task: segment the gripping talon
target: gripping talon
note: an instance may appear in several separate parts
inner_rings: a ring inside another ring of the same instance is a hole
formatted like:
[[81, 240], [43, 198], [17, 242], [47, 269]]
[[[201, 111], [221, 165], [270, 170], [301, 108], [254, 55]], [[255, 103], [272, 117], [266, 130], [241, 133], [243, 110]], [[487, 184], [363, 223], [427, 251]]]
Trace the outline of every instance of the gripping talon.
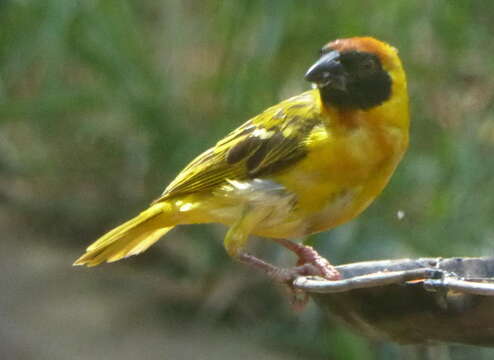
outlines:
[[297, 255], [299, 259], [297, 265], [311, 264], [316, 270], [315, 272], [305, 275], [314, 275], [321, 276], [329, 280], [337, 280], [341, 279], [341, 275], [336, 269], [327, 259], [318, 254], [318, 253], [313, 247], [296, 243], [292, 241], [284, 239], [273, 239], [277, 242]]

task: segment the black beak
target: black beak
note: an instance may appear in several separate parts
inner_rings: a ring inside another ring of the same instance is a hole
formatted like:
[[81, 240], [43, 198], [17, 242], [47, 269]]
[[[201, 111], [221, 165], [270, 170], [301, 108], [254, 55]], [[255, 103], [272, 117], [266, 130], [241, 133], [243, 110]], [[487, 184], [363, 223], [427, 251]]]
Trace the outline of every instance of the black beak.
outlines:
[[304, 76], [307, 81], [317, 84], [320, 87], [324, 87], [329, 85], [334, 88], [342, 91], [346, 91], [346, 78], [344, 68], [340, 61], [340, 53], [337, 51], [332, 51], [326, 54], [325, 54], [311, 66]]

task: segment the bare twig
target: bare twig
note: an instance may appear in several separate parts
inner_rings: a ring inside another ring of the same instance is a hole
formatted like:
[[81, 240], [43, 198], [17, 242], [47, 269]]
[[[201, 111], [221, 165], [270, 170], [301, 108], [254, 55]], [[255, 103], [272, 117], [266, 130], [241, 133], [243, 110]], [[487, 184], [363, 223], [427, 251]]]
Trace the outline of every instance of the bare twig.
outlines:
[[316, 277], [299, 277], [294, 282], [294, 287], [308, 293], [325, 312], [332, 314], [360, 333], [374, 339], [389, 340], [404, 344], [429, 344], [439, 342], [451, 342], [494, 347], [494, 287], [494, 258], [427, 258], [372, 261], [336, 266], [343, 280], [331, 281]]
[[457, 279], [447, 276], [442, 279], [428, 279], [424, 281], [424, 287], [429, 290], [430, 289], [436, 290], [437, 289], [445, 289], [468, 294], [491, 296], [494, 296], [494, 283], [480, 282], [467, 280]]
[[347, 291], [355, 289], [366, 288], [402, 283], [408, 281], [434, 277], [434, 274], [437, 273], [437, 269], [425, 268], [420, 269], [406, 270], [400, 271], [380, 272], [366, 275], [358, 276], [342, 280], [334, 281], [325, 280], [321, 278], [307, 277], [299, 277], [294, 282], [294, 286], [299, 289], [310, 292], [321, 293], [334, 293]]
[[402, 284], [410, 281], [419, 280], [423, 280], [424, 289], [431, 291], [435, 291], [443, 289], [470, 294], [490, 296], [494, 296], [494, 284], [486, 281], [492, 281], [492, 278], [478, 279], [474, 281], [467, 279], [459, 279], [453, 274], [448, 273], [436, 268], [421, 268], [401, 271], [378, 272], [336, 281], [330, 281], [316, 277], [300, 277], [295, 280], [293, 284], [295, 288], [309, 292], [325, 294], [343, 292], [356, 289], [369, 288], [394, 284]]

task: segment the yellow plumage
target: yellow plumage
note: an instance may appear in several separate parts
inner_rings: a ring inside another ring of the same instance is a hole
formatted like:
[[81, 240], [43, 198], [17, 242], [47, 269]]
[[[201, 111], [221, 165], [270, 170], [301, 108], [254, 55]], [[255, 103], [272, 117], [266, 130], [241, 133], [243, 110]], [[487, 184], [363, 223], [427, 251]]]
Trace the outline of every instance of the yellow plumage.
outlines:
[[113, 262], [127, 256], [135, 255], [143, 252], [174, 227], [172, 226], [164, 227], [161, 217], [166, 213], [167, 208], [166, 203], [160, 203], [152, 206], [134, 218], [126, 222], [104, 235], [88, 247], [86, 254], [79, 258], [75, 264], [81, 263], [91, 267], [99, 264], [104, 261]]
[[237, 257], [243, 252], [249, 233], [274, 238], [293, 238], [332, 228], [357, 216], [371, 203], [387, 184], [408, 145], [408, 101], [405, 75], [396, 51], [388, 45], [371, 38], [354, 38], [335, 41], [324, 47], [321, 60], [305, 75], [318, 84], [317, 88], [281, 102], [248, 121], [191, 162], [165, 190], [163, 194], [147, 210], [98, 239], [74, 264], [93, 266], [105, 261], [111, 262], [144, 251], [176, 225], [184, 224], [216, 222], [231, 226], [225, 240], [225, 247], [230, 256]]

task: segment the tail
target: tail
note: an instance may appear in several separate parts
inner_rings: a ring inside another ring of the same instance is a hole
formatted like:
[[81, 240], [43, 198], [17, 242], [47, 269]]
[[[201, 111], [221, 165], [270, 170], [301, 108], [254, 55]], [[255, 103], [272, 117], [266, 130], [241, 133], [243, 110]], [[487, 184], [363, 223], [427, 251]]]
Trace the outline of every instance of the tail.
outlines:
[[73, 265], [78, 265], [95, 266], [105, 262], [113, 262], [123, 258], [141, 253], [147, 249], [175, 226], [170, 226], [166, 227], [166, 221], [161, 215], [165, 215], [170, 212], [170, 205], [166, 202], [161, 202], [155, 204], [132, 219], [126, 222], [105, 234], [88, 247], [83, 255], [75, 261]]

